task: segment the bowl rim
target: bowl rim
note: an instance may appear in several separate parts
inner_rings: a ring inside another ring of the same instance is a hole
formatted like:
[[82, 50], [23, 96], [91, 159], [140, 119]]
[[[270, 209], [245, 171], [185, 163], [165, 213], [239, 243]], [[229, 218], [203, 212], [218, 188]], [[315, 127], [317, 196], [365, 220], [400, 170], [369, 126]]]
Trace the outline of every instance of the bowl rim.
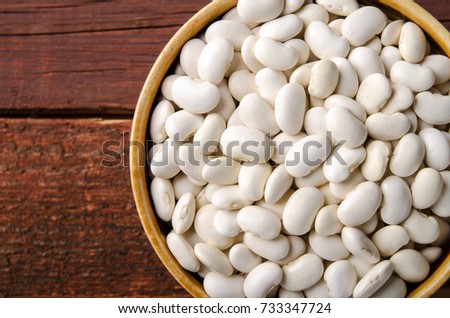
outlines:
[[[199, 298], [208, 297], [201, 283], [189, 272], [181, 267], [169, 250], [165, 240], [165, 236], [160, 228], [151, 204], [146, 169], [146, 138], [149, 121], [149, 117], [153, 103], [162, 81], [167, 72], [179, 54], [183, 45], [190, 39], [203, 30], [206, 26], [232, 8], [236, 6], [238, 0], [214, 0], [200, 10], [181, 27], [170, 40], [161, 52], [152, 67], [147, 77], [139, 97], [133, 119], [130, 138], [130, 172], [132, 189], [137, 210], [143, 227], [152, 247], [166, 268], [182, 287], [193, 296]], [[374, 0], [360, 2], [362, 3], [387, 7], [419, 25], [426, 33], [443, 51], [450, 58], [450, 32], [435, 18], [427, 11], [419, 5], [411, 0]], [[429, 297], [439, 289], [450, 277], [450, 252], [432, 274], [409, 294], [408, 297]]]

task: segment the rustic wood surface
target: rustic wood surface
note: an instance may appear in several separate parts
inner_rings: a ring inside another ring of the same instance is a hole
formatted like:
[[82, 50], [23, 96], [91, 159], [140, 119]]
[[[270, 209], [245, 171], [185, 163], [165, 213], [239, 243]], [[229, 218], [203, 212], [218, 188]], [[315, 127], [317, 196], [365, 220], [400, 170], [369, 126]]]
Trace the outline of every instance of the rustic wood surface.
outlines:
[[[0, 7], [0, 297], [185, 297], [189, 296], [166, 271], [149, 245], [136, 212], [130, 188], [126, 149], [134, 107], [146, 76], [161, 49], [177, 29], [208, 0], [134, 0], [130, 1], [54, 0], [2, 0]], [[450, 0], [420, 0], [419, 2], [450, 28]], [[437, 295], [449, 297], [450, 287], [448, 283]], [[102, 154], [102, 148], [109, 139], [109, 155]]]

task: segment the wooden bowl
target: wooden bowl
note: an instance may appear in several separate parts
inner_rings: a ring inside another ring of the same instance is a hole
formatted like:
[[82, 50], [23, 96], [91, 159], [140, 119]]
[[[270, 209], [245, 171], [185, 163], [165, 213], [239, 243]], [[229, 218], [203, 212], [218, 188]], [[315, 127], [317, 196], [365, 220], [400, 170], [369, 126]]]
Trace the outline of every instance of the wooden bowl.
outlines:
[[[236, 6], [237, 0], [215, 0], [207, 5], [182, 26], [165, 47], [153, 66], [146, 80], [138, 101], [134, 116], [131, 134], [130, 153], [130, 171], [133, 191], [137, 209], [148, 239], [162, 262], [177, 281], [194, 297], [208, 297], [198, 279], [181, 267], [170, 252], [166, 244], [164, 230], [160, 227], [160, 223], [156, 218], [152, 206], [149, 191], [148, 165], [146, 163], [146, 139], [150, 114], [155, 98], [159, 91], [160, 85], [167, 72], [180, 53], [182, 46], [190, 39], [194, 37], [209, 24], [230, 9]], [[380, 7], [390, 16], [403, 17], [416, 23], [428, 34], [428, 38], [448, 56], [450, 56], [450, 33], [429, 13], [417, 4], [410, 0], [375, 0], [360, 2]], [[450, 275], [450, 255], [447, 248], [444, 256], [431, 275], [411, 292], [407, 297], [429, 297], [447, 281]]]

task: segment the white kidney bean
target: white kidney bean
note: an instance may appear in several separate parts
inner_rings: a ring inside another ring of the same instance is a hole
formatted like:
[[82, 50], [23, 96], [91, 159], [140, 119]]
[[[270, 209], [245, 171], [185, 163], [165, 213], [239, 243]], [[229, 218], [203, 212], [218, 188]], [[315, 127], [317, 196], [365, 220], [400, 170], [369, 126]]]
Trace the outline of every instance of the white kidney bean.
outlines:
[[172, 232], [166, 236], [166, 242], [170, 251], [175, 258], [182, 267], [189, 271], [193, 272], [197, 272], [200, 268], [200, 263], [194, 253], [193, 249], [189, 243], [180, 235]]
[[[173, 101], [172, 88], [174, 81], [182, 76], [182, 75], [173, 74], [168, 76], [162, 81], [161, 86], [161, 92], [164, 98], [172, 102]], [[164, 124], [164, 122], [159, 123], [162, 124]]]
[[199, 127], [194, 136], [194, 144], [198, 143], [201, 152], [205, 154], [211, 154], [217, 150], [221, 135], [226, 128], [226, 124], [224, 119], [221, 115], [212, 113], [206, 116], [201, 126]]
[[175, 205], [175, 199], [172, 185], [170, 181], [166, 179], [156, 177], [152, 180], [150, 189], [152, 196], [152, 200], [155, 207], [155, 211], [159, 218], [160, 218], [164, 221], [170, 221]]
[[[339, 36], [331, 30], [329, 26], [323, 22], [319, 21], [314, 21], [307, 26], [305, 32], [304, 38], [306, 42], [310, 48], [311, 52], [316, 56], [321, 59], [331, 59], [335, 57], [345, 57], [348, 55], [350, 48], [349, 42], [346, 39]], [[306, 25], [305, 20], [303, 25]]]
[[373, 298], [404, 298], [407, 294], [407, 287], [405, 282], [400, 278], [395, 275], [392, 275], [388, 280], [376, 293], [371, 296]]
[[267, 103], [259, 94], [252, 93], [245, 96], [241, 101], [237, 110], [239, 111], [239, 115], [242, 121], [246, 126], [257, 129], [261, 131], [266, 134], [268, 133], [271, 137], [272, 136], [276, 135], [280, 130], [275, 119], [275, 114], [272, 106]]
[[184, 72], [192, 78], [196, 79], [200, 79], [198, 72], [198, 61], [202, 51], [206, 44], [202, 40], [195, 38], [197, 39], [192, 39], [187, 42], [183, 47], [180, 54], [180, 64]]
[[207, 156], [203, 155], [192, 143], [186, 143], [179, 146], [177, 162], [181, 170], [195, 183], [194, 180], [198, 180], [198, 185], [206, 184], [205, 183], [202, 178], [202, 171], [205, 165], [208, 160]]
[[255, 267], [245, 278], [244, 285], [244, 292], [247, 298], [262, 298], [268, 296], [271, 291], [279, 285], [282, 279], [283, 273], [282, 269], [276, 264], [272, 262], [265, 262]]
[[402, 59], [399, 51], [397, 47], [393, 46], [387, 46], [382, 49], [382, 50], [380, 54], [380, 57], [384, 66], [386, 75], [389, 76], [391, 75], [391, 70], [393, 65], [397, 62], [401, 61]]
[[387, 142], [377, 140], [373, 140], [367, 145], [366, 150], [367, 153], [365, 161], [361, 165], [361, 172], [365, 179], [369, 181], [376, 182], [382, 179], [385, 173], [391, 153], [391, 144]]
[[284, 0], [276, 0], [274, 1], [270, 0], [266, 0], [258, 1], [257, 3], [251, 0], [240, 0], [237, 5], [237, 10], [240, 17], [245, 21], [256, 23], [266, 22], [267, 21], [272, 20], [280, 15], [283, 9], [284, 4]]
[[430, 208], [433, 212], [433, 213], [441, 217], [448, 217], [450, 216], [450, 212], [448, 208], [450, 203], [450, 172], [448, 171], [442, 171], [441, 173], [440, 171], [443, 181], [443, 186], [442, 191], [438, 199], [435, 204]]
[[[235, 102], [228, 86], [228, 82], [225, 78], [218, 86], [220, 94], [220, 100], [217, 106], [211, 111], [207, 114], [214, 114], [222, 116], [225, 121], [227, 121], [235, 110], [236, 108]], [[235, 72], [231, 73], [234, 74]]]
[[202, 186], [195, 185], [195, 184], [191, 182], [187, 176], [183, 173], [179, 173], [172, 181], [175, 199], [179, 200], [183, 194], [187, 193], [191, 193], [194, 197], [198, 195], [201, 191], [203, 189]]
[[427, 42], [424, 33], [419, 26], [412, 22], [407, 22], [402, 26], [401, 30], [399, 42], [399, 50], [402, 57], [405, 61], [412, 63], [417, 63], [421, 61], [424, 57], [426, 53]]
[[354, 255], [362, 258], [367, 262], [373, 264], [377, 264], [380, 260], [380, 255], [378, 250], [375, 244], [360, 230], [356, 228], [346, 226], [342, 229], [341, 234], [342, 240], [344, 244], [348, 251]]
[[406, 177], [410, 176], [416, 172], [420, 166], [425, 156], [426, 146], [420, 137], [411, 133], [409, 133], [401, 138], [394, 150], [392, 158], [390, 160], [390, 170], [396, 175], [400, 177]]
[[314, 228], [317, 234], [324, 236], [328, 236], [340, 233], [344, 225], [340, 221], [337, 214], [338, 204], [333, 204], [322, 207], [317, 214], [315, 219]]
[[386, 15], [378, 8], [370, 6], [362, 7], [348, 15], [342, 26], [342, 35], [347, 38], [351, 45], [356, 46], [360, 46], [366, 43], [376, 35], [381, 33], [386, 25], [387, 21]]
[[317, 135], [326, 136], [328, 130], [327, 128], [326, 119], [328, 110], [323, 107], [314, 107], [307, 110], [305, 115], [304, 128], [308, 135]]
[[259, 164], [248, 163], [243, 165], [239, 173], [238, 182], [239, 188], [243, 196], [252, 201], [257, 201], [261, 199], [264, 195], [264, 188], [267, 181], [272, 171], [271, 167], [265, 163]]
[[241, 298], [245, 297], [243, 287], [245, 278], [239, 275], [234, 275], [228, 276], [212, 271], [205, 275], [203, 283], [206, 292], [210, 297], [215, 298]]
[[412, 204], [412, 197], [407, 183], [403, 179], [396, 176], [389, 176], [381, 182], [381, 187], [383, 198], [380, 211], [381, 219], [388, 224], [398, 224], [404, 221], [410, 213]]
[[317, 234], [313, 229], [309, 235], [309, 241], [310, 247], [313, 251], [315, 253], [322, 258], [329, 261], [336, 261], [344, 259], [349, 256], [349, 251], [345, 246], [340, 235], [334, 235], [324, 236]]
[[425, 161], [426, 165], [439, 171], [446, 169], [450, 163], [450, 143], [446, 136], [441, 132], [434, 128], [424, 128], [419, 133], [420, 138], [422, 139], [426, 149], [425, 153]]
[[306, 245], [302, 238], [301, 238], [297, 236], [289, 236], [286, 238], [288, 238], [290, 245], [289, 251], [287, 255], [279, 261], [275, 261], [275, 263], [279, 264], [280, 266], [288, 264], [295, 260], [306, 252]]
[[239, 70], [230, 75], [228, 82], [229, 88], [231, 94], [236, 100], [241, 101], [243, 97], [250, 93], [257, 93], [258, 91], [256, 84], [255, 74], [251, 73], [247, 70]]
[[356, 285], [353, 292], [353, 298], [362, 298], [369, 297], [381, 288], [388, 280], [391, 276], [393, 272], [394, 266], [390, 260], [384, 260], [376, 265], [364, 275]]
[[288, 173], [284, 165], [280, 165], [274, 169], [268, 178], [265, 186], [264, 195], [264, 199], [269, 203], [274, 203], [281, 199], [291, 186], [293, 181], [293, 177]]
[[380, 111], [381, 108], [385, 105], [386, 101], [391, 97], [392, 91], [390, 82], [387, 77], [382, 74], [378, 73], [374, 73], [366, 77], [361, 83], [357, 94], [356, 99], [365, 109], [368, 114], [371, 115]]
[[380, 38], [377, 36], [376, 36], [373, 38], [364, 45], [364, 46], [369, 48], [375, 51], [378, 55], [380, 54], [383, 47]]
[[273, 261], [277, 261], [282, 259], [288, 254], [290, 246], [289, 240], [284, 236], [280, 234], [274, 239], [270, 240], [266, 240], [259, 237], [251, 233], [247, 232], [244, 235], [244, 243], [249, 247], [251, 251], [263, 258]]
[[366, 156], [366, 151], [364, 147], [360, 147], [352, 149], [344, 146], [338, 146], [333, 150], [328, 158], [325, 162], [323, 166], [324, 176], [331, 182], [339, 183], [347, 179], [352, 172], [363, 162]]
[[302, 177], [307, 175], [323, 163], [329, 155], [331, 151], [330, 143], [326, 137], [319, 135], [311, 135], [301, 139], [290, 148], [286, 156], [285, 161], [286, 170], [294, 177]]
[[377, 210], [381, 203], [382, 195], [380, 187], [375, 183], [367, 181], [359, 184], [350, 192], [346, 196], [338, 208], [338, 216], [340, 221], [347, 226], [358, 226], [368, 221]]
[[329, 131], [331, 131], [333, 137], [337, 142], [341, 142], [345, 146], [351, 148], [357, 148], [363, 144], [367, 136], [367, 130], [364, 124], [359, 121], [347, 108], [341, 106], [332, 107], [327, 113], [326, 122]]
[[369, 136], [377, 140], [389, 141], [396, 140], [401, 138], [408, 133], [411, 125], [409, 120], [407, 116], [402, 113], [398, 112], [393, 114], [381, 113], [375, 113], [369, 116], [364, 124], [367, 128]]
[[368, 235], [374, 232], [378, 225], [378, 216], [376, 212], [369, 220], [357, 227], [359, 229], [365, 234]]
[[270, 240], [276, 238], [280, 234], [281, 228], [281, 223], [280, 219], [277, 214], [265, 208], [254, 206], [249, 206], [241, 209], [237, 216], [237, 221], [239, 225], [243, 231], [252, 233], [264, 239]]
[[387, 47], [388, 46], [398, 46], [400, 39], [400, 35], [402, 31], [402, 28], [406, 21], [402, 20], [395, 20], [389, 23], [388, 23], [381, 34], [381, 41], [383, 45], [383, 46]]
[[346, 298], [351, 296], [353, 292], [355, 286], [357, 282], [357, 275], [355, 270], [352, 264], [347, 260], [341, 260], [333, 263], [326, 268], [323, 278], [328, 288], [329, 295], [334, 298]]
[[303, 26], [303, 22], [297, 15], [293, 14], [289, 14], [278, 18], [265, 23], [261, 27], [259, 32], [259, 36], [272, 39], [276, 41], [283, 42], [293, 38], [298, 34], [299, 34]]
[[447, 124], [450, 120], [450, 96], [446, 96], [439, 94], [434, 94], [430, 92], [422, 92], [417, 94], [415, 98], [413, 108], [418, 117], [428, 123], [435, 125]]
[[229, 41], [223, 38], [219, 37], [208, 42], [204, 47], [198, 59], [198, 74], [201, 79], [212, 83], [218, 85], [223, 79], [226, 71], [229, 67], [233, 59], [234, 55], [234, 51], [233, 47]]
[[317, 3], [322, 6], [328, 11], [333, 14], [340, 16], [347, 16], [358, 9], [359, 9], [359, 5], [357, 1], [355, 0], [317, 0]]
[[180, 168], [176, 160], [178, 155], [179, 147], [179, 142], [173, 140], [168, 137], [155, 152], [152, 157], [150, 165], [150, 169], [153, 176], [165, 179], [169, 179], [174, 177], [180, 172]]
[[358, 47], [353, 49], [350, 53], [348, 57], [349, 62], [353, 65], [358, 75], [359, 81], [361, 82], [370, 75], [375, 73], [379, 73], [385, 76], [385, 70], [384, 65], [379, 55], [373, 50], [367, 47]]
[[290, 47], [269, 38], [261, 38], [256, 41], [254, 48], [254, 52], [255, 56], [262, 64], [271, 69], [275, 71], [284, 71], [290, 69], [296, 65], [298, 58], [295, 50]]
[[393, 265], [395, 273], [401, 278], [407, 282], [413, 283], [421, 281], [429, 274], [430, 266], [425, 257], [419, 252], [415, 250], [409, 249], [403, 249], [394, 254], [390, 259]]
[[447, 56], [435, 54], [429, 55], [424, 58], [421, 64], [426, 66], [430, 68], [433, 72], [436, 78], [435, 84], [444, 84], [450, 80], [450, 60]]
[[232, 246], [229, 252], [229, 258], [231, 263], [235, 269], [243, 273], [248, 273], [262, 262], [262, 258], [254, 253], [243, 243], [239, 243]]
[[335, 89], [337, 85], [339, 78], [339, 72], [337, 67], [335, 63], [331, 60], [323, 59], [325, 60], [318, 61], [313, 67], [311, 71], [311, 76], [309, 85], [308, 90], [310, 96], [318, 98], [323, 99], [331, 95]]
[[214, 271], [228, 276], [233, 273], [233, 268], [227, 257], [223, 252], [213, 245], [205, 243], [199, 243], [194, 246], [194, 252], [199, 261], [203, 264], [210, 269]]
[[202, 177], [205, 181], [216, 184], [224, 185], [228, 185], [237, 184], [238, 180], [238, 176], [241, 168], [239, 162], [227, 157], [217, 157], [207, 162], [202, 171]]
[[290, 234], [295, 235], [302, 235], [308, 232], [311, 228], [317, 213], [324, 203], [324, 196], [317, 188], [311, 187], [302, 187], [293, 194], [290, 197], [284, 209], [282, 222], [285, 230]]
[[250, 161], [256, 163], [260, 163], [268, 161], [272, 155], [273, 149], [268, 147], [270, 142], [268, 137], [260, 131], [253, 128], [238, 125], [236, 126], [228, 127], [223, 133], [220, 140], [220, 146], [223, 153], [229, 157], [239, 161]]
[[441, 193], [443, 186], [443, 180], [440, 173], [436, 170], [432, 168], [424, 168], [419, 171], [415, 177], [413, 184], [411, 186], [412, 199], [412, 203], [413, 207], [420, 210], [430, 208], [438, 199]]
[[209, 43], [216, 39], [221, 38], [227, 40], [231, 43], [235, 51], [240, 51], [242, 44], [246, 37], [252, 34], [249, 28], [244, 24], [240, 22], [229, 20], [219, 20], [210, 25], [207, 29], [205, 34], [206, 42]]
[[310, 56], [310, 51], [309, 47], [304, 40], [297, 38], [293, 38], [283, 43], [287, 46], [290, 47], [296, 51], [297, 55], [297, 62], [296, 67], [303, 65], [307, 62]]
[[255, 72], [255, 73], [264, 68], [264, 66], [255, 56], [254, 47], [258, 39], [258, 37], [254, 35], [249, 35], [244, 41], [242, 45], [241, 51], [242, 57], [246, 65], [250, 71]]
[[422, 250], [420, 252], [426, 259], [430, 264], [432, 264], [438, 260], [441, 256], [443, 252], [443, 250], [441, 247], [431, 246], [433, 247], [429, 247]]
[[224, 236], [233, 238], [237, 236], [241, 231], [241, 229], [237, 221], [237, 211], [235, 210], [229, 211], [231, 210], [218, 210], [214, 216], [213, 225], [215, 230], [220, 234]]
[[399, 225], [390, 225], [383, 227], [373, 234], [371, 239], [378, 249], [382, 257], [390, 257], [404, 246], [410, 241], [408, 233], [405, 228]]
[[205, 81], [197, 81], [187, 76], [181, 76], [174, 81], [172, 87], [172, 95], [176, 104], [187, 111], [194, 114], [201, 114], [209, 112], [219, 103], [220, 97], [219, 89], [214, 85]]
[[438, 238], [439, 234], [439, 225], [437, 221], [434, 217], [427, 215], [414, 209], [412, 209], [408, 217], [401, 225], [406, 229], [411, 240], [416, 243], [423, 244], [428, 244], [434, 242]]
[[311, 76], [311, 73], [313, 66], [318, 62], [316, 61], [313, 62], [307, 63], [302, 65], [295, 69], [295, 70], [291, 75], [289, 79], [290, 84], [291, 83], [296, 83], [300, 85], [306, 89], [309, 85], [310, 80]]
[[154, 109], [150, 121], [149, 129], [150, 129], [150, 139], [156, 143], [161, 143], [167, 138], [167, 134], [165, 128], [165, 123], [168, 118], [175, 112], [174, 108], [170, 101], [167, 100], [163, 100], [157, 104]]
[[214, 225], [214, 220], [217, 210], [213, 205], [209, 204], [197, 210], [194, 220], [194, 228], [196, 232], [203, 242], [211, 244], [217, 247], [222, 250], [229, 248], [233, 243], [233, 238], [227, 237], [220, 234], [215, 230]]
[[281, 282], [281, 286], [285, 289], [291, 291], [301, 291], [310, 287], [317, 283], [320, 279], [324, 271], [324, 267], [321, 259], [317, 255], [311, 254], [304, 254], [294, 261], [282, 267], [282, 272], [283, 274]]
[[342, 26], [344, 19], [345, 18], [338, 18], [336, 19], [331, 21], [328, 25], [335, 33], [341, 36], [342, 34], [341, 29], [342, 31]]
[[329, 22], [329, 15], [327, 11], [321, 6], [314, 3], [308, 3], [302, 7], [294, 14], [298, 15], [303, 22], [305, 27], [316, 21], [318, 21], [322, 22], [326, 24]]
[[270, 68], [264, 68], [256, 73], [255, 80], [256, 85], [258, 89], [259, 94], [264, 98], [272, 105], [274, 105], [276, 100], [276, 96], [282, 87], [287, 84], [287, 80], [285, 76], [282, 72], [269, 69]]
[[414, 100], [414, 96], [411, 90], [407, 87], [403, 85], [392, 85], [392, 93], [390, 98], [386, 102], [381, 110], [383, 113], [387, 113], [394, 114], [392, 113], [403, 111], [409, 108], [413, 104]]
[[192, 225], [194, 220], [196, 207], [195, 206], [195, 199], [192, 193], [188, 192], [180, 197], [175, 206], [172, 217], [171, 221], [173, 229], [177, 234], [182, 234], [186, 232]]
[[185, 141], [189, 139], [202, 125], [204, 120], [203, 116], [197, 114], [193, 114], [185, 110], [180, 110], [170, 115], [166, 120], [165, 125], [165, 130], [169, 138], [178, 141]]
[[334, 107], [341, 106], [349, 110], [352, 115], [362, 122], [366, 120], [367, 115], [365, 110], [362, 105], [353, 99], [347, 96], [343, 95], [336, 94], [329, 97], [324, 101], [324, 107], [329, 110]]
[[358, 88], [359, 83], [358, 76], [355, 69], [351, 63], [347, 59], [340, 57], [336, 57], [331, 59], [337, 67], [339, 72], [339, 79], [336, 88], [334, 92], [336, 94], [344, 95], [352, 98], [357, 94]]
[[285, 133], [293, 135], [298, 134], [302, 128], [307, 105], [306, 94], [304, 88], [298, 84], [294, 83], [287, 83], [279, 91], [276, 97], [275, 104], [275, 119], [278, 126]]
[[434, 85], [435, 81], [435, 76], [431, 69], [425, 65], [415, 64], [409, 63], [405, 61], [398, 61], [392, 65], [390, 74], [391, 80], [394, 84], [401, 84], [409, 87], [412, 91], [416, 93], [425, 91], [429, 89]]
[[303, 291], [304, 295], [308, 298], [330, 298], [327, 285], [326, 284], [323, 279], [320, 279], [316, 284], [311, 287], [304, 290]]
[[246, 198], [241, 190], [238, 185], [231, 185], [222, 187], [214, 192], [212, 196], [211, 202], [217, 209], [228, 210], [235, 210], [243, 208], [243, 207], [251, 205], [254, 202]]

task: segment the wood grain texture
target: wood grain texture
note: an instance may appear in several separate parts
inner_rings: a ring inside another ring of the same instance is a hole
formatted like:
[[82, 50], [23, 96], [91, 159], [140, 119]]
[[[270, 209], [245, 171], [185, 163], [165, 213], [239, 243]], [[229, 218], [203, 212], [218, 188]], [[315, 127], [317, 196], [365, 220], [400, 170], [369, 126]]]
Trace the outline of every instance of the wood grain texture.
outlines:
[[[127, 167], [101, 167], [101, 160], [112, 158], [101, 153], [102, 145], [106, 140], [116, 140], [126, 144], [132, 116], [139, 93], [149, 70], [164, 45], [184, 22], [209, 0], [117, 0], [105, 1], [83, 0], [1, 0], [0, 5], [0, 212], [0, 297], [185, 297], [189, 296], [169, 274], [154, 253], [144, 233], [135, 209]], [[450, 0], [416, 0], [445, 24], [450, 28]], [[450, 283], [435, 296], [450, 297]], [[97, 119], [92, 117], [109, 117], [113, 119]], [[124, 142], [121, 136], [126, 131]]]

